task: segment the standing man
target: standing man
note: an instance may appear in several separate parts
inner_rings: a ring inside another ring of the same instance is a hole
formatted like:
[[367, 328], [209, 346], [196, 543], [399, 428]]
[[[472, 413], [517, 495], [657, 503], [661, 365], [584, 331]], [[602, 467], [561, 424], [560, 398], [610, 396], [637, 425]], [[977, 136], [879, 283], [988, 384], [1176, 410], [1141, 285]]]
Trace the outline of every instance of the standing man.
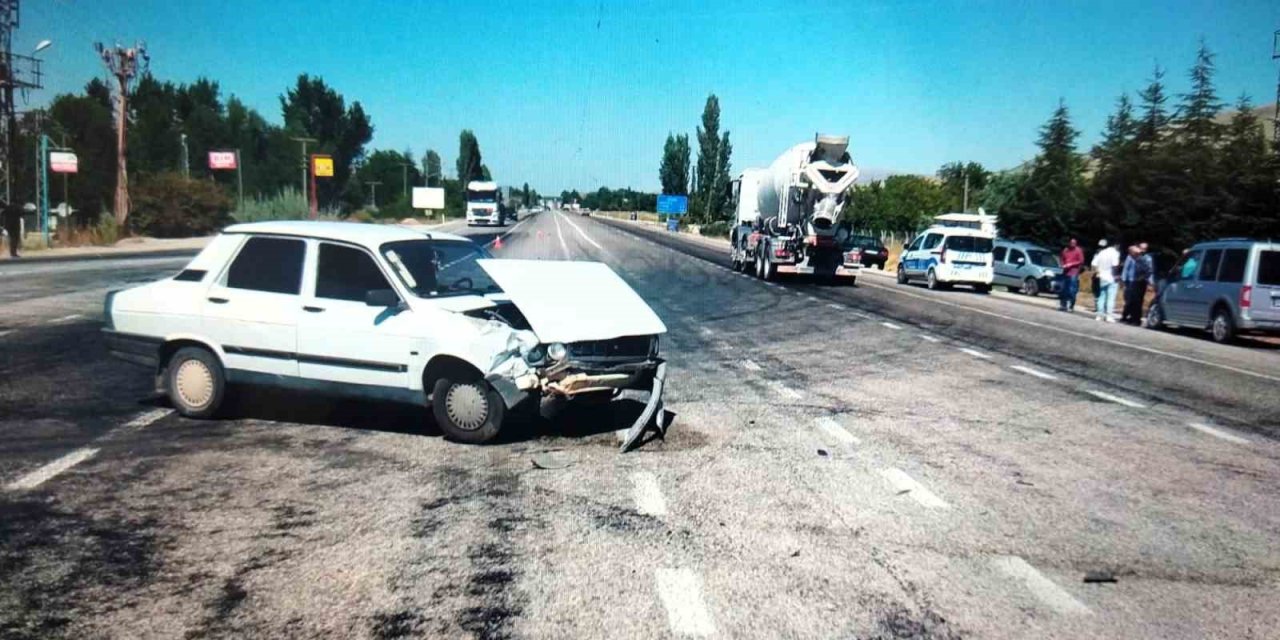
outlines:
[[1095, 320], [1115, 323], [1114, 304], [1117, 286], [1116, 273], [1120, 264], [1119, 252], [1113, 247], [1109, 246], [1105, 238], [1099, 241], [1100, 249], [1091, 262], [1098, 284], [1096, 295], [1096, 303]]
[[1084, 263], [1084, 255], [1075, 238], [1070, 238], [1067, 247], [1062, 250], [1060, 259], [1063, 271], [1063, 284], [1060, 294], [1060, 311], [1073, 311], [1079, 287], [1079, 275]]
[[19, 249], [21, 245], [21, 210], [19, 207], [0, 201], [0, 218], [2, 218], [3, 225], [8, 235], [8, 240], [9, 250], [11, 258], [19, 258]]
[[1130, 247], [1129, 254], [1125, 261], [1122, 271], [1122, 278], [1125, 300], [1122, 321], [1135, 326], [1141, 325], [1143, 318], [1144, 297], [1148, 287], [1154, 285], [1154, 270], [1151, 258], [1145, 252], [1147, 243], [1141, 243]]

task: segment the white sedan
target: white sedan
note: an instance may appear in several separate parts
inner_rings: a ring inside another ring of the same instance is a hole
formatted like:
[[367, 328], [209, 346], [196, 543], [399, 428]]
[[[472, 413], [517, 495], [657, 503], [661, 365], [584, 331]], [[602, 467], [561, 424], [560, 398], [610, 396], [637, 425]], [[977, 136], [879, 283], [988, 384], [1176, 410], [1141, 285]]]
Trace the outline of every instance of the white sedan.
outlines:
[[643, 413], [630, 428], [624, 452], [652, 425], [663, 430], [661, 399], [666, 367], [658, 352], [659, 336], [667, 329], [650, 307], [604, 263], [492, 259], [481, 247], [459, 236], [387, 225], [302, 221], [241, 224], [229, 227], [174, 277], [106, 295], [104, 332], [111, 354], [155, 370], [158, 390], [167, 395], [178, 412], [194, 418], [214, 415], [230, 383], [275, 385], [430, 405], [441, 431], [456, 441], [482, 443], [497, 437], [509, 410], [544, 397], [609, 399], [625, 388], [652, 391]]

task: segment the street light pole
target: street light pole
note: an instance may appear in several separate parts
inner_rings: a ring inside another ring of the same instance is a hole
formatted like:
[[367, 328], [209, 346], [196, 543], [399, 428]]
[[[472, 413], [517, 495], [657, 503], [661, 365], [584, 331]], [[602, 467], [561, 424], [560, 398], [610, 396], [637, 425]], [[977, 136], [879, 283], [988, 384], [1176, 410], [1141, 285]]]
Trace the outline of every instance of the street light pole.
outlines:
[[308, 185], [309, 172], [310, 172], [308, 155], [307, 154], [307, 144], [317, 142], [316, 139], [305, 137], [291, 137], [291, 140], [301, 143], [302, 156], [302, 192], [305, 199], [310, 200], [310, 195]]
[[382, 183], [379, 181], [369, 181], [365, 183], [371, 187], [371, 207], [375, 210], [377, 210], [376, 195], [376, 186]]

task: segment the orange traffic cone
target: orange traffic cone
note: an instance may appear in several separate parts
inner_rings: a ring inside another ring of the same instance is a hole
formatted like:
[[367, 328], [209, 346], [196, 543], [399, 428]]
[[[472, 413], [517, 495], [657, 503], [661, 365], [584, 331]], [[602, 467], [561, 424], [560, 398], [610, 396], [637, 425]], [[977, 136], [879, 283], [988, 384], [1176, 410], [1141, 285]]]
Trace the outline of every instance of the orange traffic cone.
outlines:
[[502, 249], [503, 247], [502, 237], [498, 236], [495, 240], [493, 244], [493, 249]]

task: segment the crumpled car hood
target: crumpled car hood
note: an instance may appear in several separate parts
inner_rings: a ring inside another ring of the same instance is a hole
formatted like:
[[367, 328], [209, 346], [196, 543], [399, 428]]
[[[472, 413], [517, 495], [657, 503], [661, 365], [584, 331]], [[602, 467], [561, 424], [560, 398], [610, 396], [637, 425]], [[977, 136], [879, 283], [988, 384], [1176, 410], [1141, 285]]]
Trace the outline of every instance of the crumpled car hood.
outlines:
[[642, 298], [608, 266], [600, 262], [496, 259], [484, 259], [476, 261], [500, 287], [525, 316], [534, 332], [542, 342], [574, 342], [588, 340], [604, 340], [628, 336], [661, 334], [666, 332], [666, 326]]

